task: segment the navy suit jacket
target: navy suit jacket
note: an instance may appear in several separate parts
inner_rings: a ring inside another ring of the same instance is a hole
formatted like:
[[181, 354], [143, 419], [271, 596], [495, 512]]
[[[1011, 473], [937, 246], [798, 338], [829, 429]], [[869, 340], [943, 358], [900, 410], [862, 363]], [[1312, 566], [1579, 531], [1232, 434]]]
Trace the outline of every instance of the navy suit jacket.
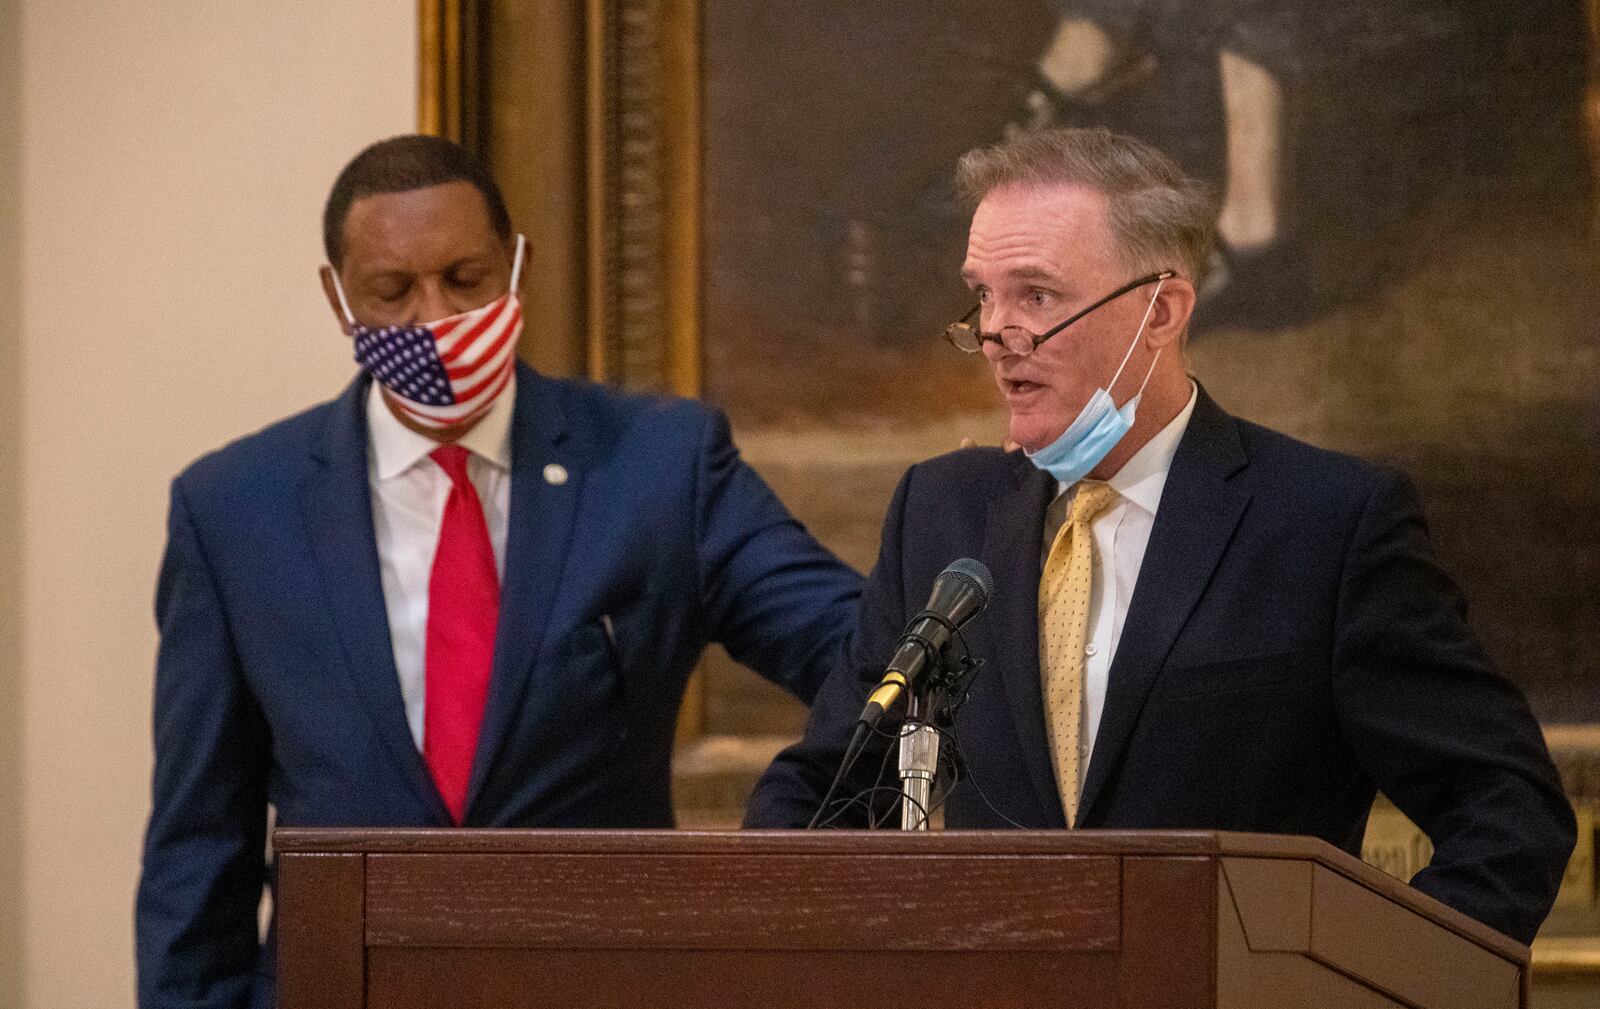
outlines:
[[[390, 641], [370, 504], [364, 378], [337, 398], [200, 459], [175, 480], [156, 607], [161, 636], [156, 675], [154, 788], [136, 911], [140, 1004], [147, 1007], [270, 1004], [272, 944], [261, 950], [254, 921], [263, 885], [267, 804], [283, 826], [448, 826], [450, 818], [408, 730]], [[722, 414], [692, 401], [626, 395], [586, 383], [552, 380], [519, 365], [512, 431], [512, 479], [502, 603], [489, 696], [467, 798], [465, 825], [485, 827], [670, 827], [670, 762], [676, 717], [688, 672], [711, 640], [808, 703], [838, 656], [855, 614], [862, 579], [819, 545], [738, 455]], [[548, 463], [564, 467], [570, 479], [557, 485], [543, 476]]]
[[[1108, 690], [1075, 826], [1082, 828], [1194, 828], [1312, 835], [1358, 855], [1375, 789], [1380, 789], [1431, 836], [1436, 854], [1412, 885], [1525, 943], [1551, 906], [1575, 837], [1574, 821], [1536, 723], [1517, 687], [1493, 669], [1468, 629], [1462, 597], [1434, 559], [1416, 496], [1405, 478], [1365, 462], [1312, 447], [1224, 414], [1203, 391], [1174, 458], [1109, 675]], [[1056, 484], [1018, 453], [971, 448], [912, 467], [893, 499], [850, 655], [816, 699], [804, 740], [778, 757], [757, 788], [746, 818], [749, 826], [802, 826], [818, 807], [863, 704], [907, 622], [923, 605], [935, 576], [956, 557], [978, 557], [995, 575], [993, 601], [965, 632], [974, 654], [988, 661], [954, 720], [967, 779], [947, 800], [946, 825], [960, 828], [1065, 827], [1047, 745], [1039, 676], [1037, 597], [1044, 520]], [[871, 785], [882, 743], [863, 756], [844, 796]]]

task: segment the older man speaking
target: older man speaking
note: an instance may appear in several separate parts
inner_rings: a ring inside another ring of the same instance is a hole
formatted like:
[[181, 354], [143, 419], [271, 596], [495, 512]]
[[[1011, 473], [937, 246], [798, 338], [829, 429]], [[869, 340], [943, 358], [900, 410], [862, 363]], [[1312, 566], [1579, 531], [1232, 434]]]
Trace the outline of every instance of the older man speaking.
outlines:
[[[962, 158], [957, 184], [975, 206], [962, 275], [979, 303], [947, 336], [959, 351], [984, 354], [1009, 412], [1009, 436], [1022, 450], [967, 449], [911, 467], [893, 498], [850, 658], [822, 688], [803, 741], [781, 754], [763, 778], [746, 817], [749, 826], [803, 826], [820, 807], [870, 689], [940, 570], [955, 557], [975, 556], [994, 572], [994, 602], [965, 632], [973, 653], [988, 660], [952, 725], [970, 784], [949, 795], [946, 823], [954, 827], [1196, 828], [1314, 835], [1356, 854], [1377, 788], [1428, 832], [1436, 852], [1413, 886], [1521, 941], [1529, 942], [1551, 906], [1575, 836], [1574, 820], [1535, 722], [1519, 690], [1491, 666], [1465, 622], [1461, 596], [1434, 558], [1415, 493], [1401, 474], [1301, 443], [1226, 414], [1187, 374], [1183, 342], [1211, 243], [1212, 207], [1167, 157], [1141, 143], [1100, 129], [1025, 134]], [[862, 824], [872, 803], [848, 801], [874, 784], [858, 773], [824, 818]], [[882, 737], [853, 767], [867, 774], [881, 766]]]

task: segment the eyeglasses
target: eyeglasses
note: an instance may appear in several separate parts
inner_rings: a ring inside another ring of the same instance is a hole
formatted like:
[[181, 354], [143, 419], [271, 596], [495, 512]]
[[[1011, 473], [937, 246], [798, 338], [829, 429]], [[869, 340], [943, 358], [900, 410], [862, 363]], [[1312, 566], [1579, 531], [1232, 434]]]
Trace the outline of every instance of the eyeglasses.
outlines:
[[1020, 356], [1031, 354], [1044, 342], [1085, 316], [1120, 296], [1140, 287], [1177, 276], [1175, 271], [1165, 270], [1136, 279], [1094, 302], [1044, 333], [1036, 336], [1017, 326], [1006, 326], [998, 333], [983, 333], [978, 322], [973, 321], [983, 307], [981, 302], [968, 311], [959, 321], [946, 327], [944, 335], [947, 341], [957, 349], [968, 354], [978, 353], [986, 341], [998, 343], [1011, 353]]

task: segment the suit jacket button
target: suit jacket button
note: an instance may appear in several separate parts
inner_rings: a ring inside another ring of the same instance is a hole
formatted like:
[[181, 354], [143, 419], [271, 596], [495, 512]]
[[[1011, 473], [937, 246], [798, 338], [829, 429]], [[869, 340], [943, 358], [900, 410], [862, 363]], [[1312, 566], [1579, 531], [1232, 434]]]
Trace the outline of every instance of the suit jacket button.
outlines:
[[565, 467], [556, 463], [552, 463], [545, 466], [543, 470], [543, 477], [548, 484], [555, 486], [563, 485], [568, 481], [569, 475]]

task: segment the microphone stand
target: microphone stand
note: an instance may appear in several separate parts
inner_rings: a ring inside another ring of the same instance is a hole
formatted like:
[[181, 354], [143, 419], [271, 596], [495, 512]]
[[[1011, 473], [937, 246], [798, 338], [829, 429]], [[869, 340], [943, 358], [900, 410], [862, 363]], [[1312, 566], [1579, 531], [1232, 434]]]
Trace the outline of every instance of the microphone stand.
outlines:
[[974, 660], [967, 654], [953, 658], [946, 649], [929, 650], [930, 664], [907, 691], [907, 709], [898, 737], [898, 766], [901, 785], [901, 831], [925, 831], [931, 829], [932, 805], [941, 739], [937, 724], [950, 725], [955, 711], [964, 703], [971, 680], [983, 666], [982, 660]]
[[[907, 714], [898, 738], [898, 761], [902, 795], [901, 804], [901, 831], [928, 831], [940, 741], [939, 732], [928, 722], [938, 712], [937, 704], [930, 704], [920, 691], [913, 690], [908, 698]], [[923, 714], [923, 707], [928, 708], [927, 715]]]

